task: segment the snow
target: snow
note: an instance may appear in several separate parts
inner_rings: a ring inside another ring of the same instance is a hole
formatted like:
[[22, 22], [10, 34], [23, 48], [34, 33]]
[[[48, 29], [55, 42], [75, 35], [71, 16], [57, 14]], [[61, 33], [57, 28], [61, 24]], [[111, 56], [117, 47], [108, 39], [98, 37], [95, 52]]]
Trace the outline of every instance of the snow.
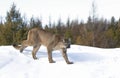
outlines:
[[72, 45], [70, 49], [67, 50], [67, 55], [68, 53], [69, 60], [74, 62], [74, 64], [69, 64], [71, 65], [66, 64], [60, 52], [61, 51], [54, 51], [53, 54], [53, 59], [57, 62], [55, 63], [50, 63], [48, 62], [47, 53], [46, 47], [42, 46], [41, 47], [38, 52], [37, 54], [38, 60], [33, 60], [31, 53], [32, 49], [32, 47], [28, 47], [23, 51], [25, 52], [21, 53], [17, 50], [15, 49], [11, 46], [0, 46], [0, 78], [120, 78], [120, 48], [109, 49], [105, 49], [92, 47], [76, 45]]

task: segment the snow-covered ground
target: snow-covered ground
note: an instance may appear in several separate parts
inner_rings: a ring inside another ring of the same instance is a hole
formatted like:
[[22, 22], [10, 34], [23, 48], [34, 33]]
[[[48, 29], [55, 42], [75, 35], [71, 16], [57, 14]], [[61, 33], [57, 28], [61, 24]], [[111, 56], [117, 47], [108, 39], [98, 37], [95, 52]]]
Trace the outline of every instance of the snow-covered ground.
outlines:
[[23, 53], [21, 53], [17, 50], [15, 49], [11, 46], [0, 46], [0, 78], [120, 78], [120, 48], [110, 49], [104, 49], [89, 47], [86, 46], [72, 45], [70, 49], [67, 50], [69, 60], [74, 62], [74, 64], [69, 64], [71, 65], [66, 64], [60, 52], [61, 51], [54, 51], [53, 54], [53, 59], [57, 62], [52, 64], [48, 62], [47, 53], [47, 51], [45, 47], [43, 46], [42, 45], [38, 52], [37, 54], [37, 58], [38, 56], [39, 60], [33, 60], [31, 53], [32, 49], [32, 47], [29, 47], [25, 49]]

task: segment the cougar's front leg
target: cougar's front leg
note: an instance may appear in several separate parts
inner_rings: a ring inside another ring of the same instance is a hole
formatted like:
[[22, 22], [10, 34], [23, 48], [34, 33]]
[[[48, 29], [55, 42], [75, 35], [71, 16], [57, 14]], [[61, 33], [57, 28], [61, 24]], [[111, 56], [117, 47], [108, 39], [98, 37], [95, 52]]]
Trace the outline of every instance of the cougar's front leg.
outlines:
[[68, 59], [67, 52], [66, 54], [66, 49], [62, 49], [62, 55], [67, 64], [73, 64], [73, 62], [70, 62]]
[[52, 48], [48, 47], [47, 46], [48, 53], [48, 57], [49, 63], [55, 63], [55, 62], [52, 58]]

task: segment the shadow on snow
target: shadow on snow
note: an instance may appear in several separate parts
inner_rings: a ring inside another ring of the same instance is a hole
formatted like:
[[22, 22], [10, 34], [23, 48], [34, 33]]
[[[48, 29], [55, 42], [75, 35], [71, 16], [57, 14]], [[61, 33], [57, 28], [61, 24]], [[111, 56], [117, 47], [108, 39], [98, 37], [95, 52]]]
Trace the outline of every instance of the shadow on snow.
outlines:
[[[96, 61], [94, 62], [100, 61], [104, 59], [104, 57], [98, 54], [85, 52], [80, 53], [78, 52], [67, 52], [68, 56], [68, 58], [74, 62], [88, 62], [93, 61], [91, 62]], [[40, 58], [45, 58], [43, 57], [47, 58], [48, 57], [47, 52], [48, 51], [42, 52], [44, 51], [39, 51], [37, 52], [37, 56], [40, 60]], [[55, 52], [51, 53], [53, 54], [53, 60], [55, 58], [59, 58], [63, 59], [62, 55], [60, 51]], [[25, 49], [23, 53], [26, 55], [31, 55], [32, 57], [32, 50], [29, 50]]]

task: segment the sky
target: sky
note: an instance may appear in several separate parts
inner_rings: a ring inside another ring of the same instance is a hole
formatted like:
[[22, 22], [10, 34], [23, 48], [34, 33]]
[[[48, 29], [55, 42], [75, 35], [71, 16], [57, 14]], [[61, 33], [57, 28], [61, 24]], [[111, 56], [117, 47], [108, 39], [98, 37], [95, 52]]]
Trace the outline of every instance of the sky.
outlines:
[[[33, 17], [37, 18], [36, 17], [41, 19], [44, 24], [47, 24], [50, 18], [52, 22], [57, 22], [60, 17], [64, 23], [66, 21], [68, 17], [71, 19], [78, 19], [84, 21], [86, 21], [89, 15], [90, 17], [91, 13], [91, 9], [92, 3], [93, 0], [4, 0], [0, 0], [0, 15], [3, 19], [6, 15], [6, 12], [9, 11], [11, 6], [13, 2], [16, 4], [17, 8], [20, 12], [23, 15], [21, 16], [26, 16], [27, 19], [28, 17], [28, 19], [32, 17]], [[95, 2], [96, 6], [96, 14], [97, 14], [99, 18], [103, 18], [110, 19], [113, 15], [117, 20], [120, 16], [120, 9], [119, 11], [120, 5], [120, 0], [94, 0]]]

